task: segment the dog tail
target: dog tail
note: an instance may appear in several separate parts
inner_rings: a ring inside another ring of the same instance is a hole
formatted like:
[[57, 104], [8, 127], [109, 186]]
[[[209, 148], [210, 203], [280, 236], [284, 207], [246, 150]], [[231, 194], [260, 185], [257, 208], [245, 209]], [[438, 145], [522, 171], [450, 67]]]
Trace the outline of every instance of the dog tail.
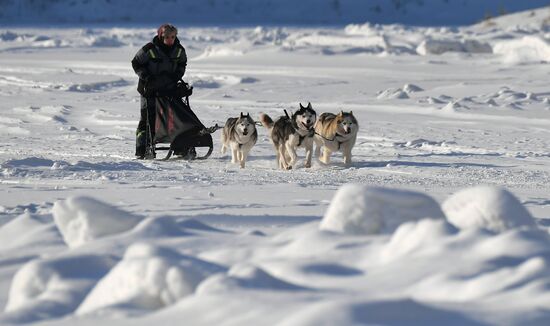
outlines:
[[272, 129], [274, 124], [274, 122], [267, 114], [261, 113], [259, 117], [259, 119], [261, 123], [264, 127], [268, 129]]

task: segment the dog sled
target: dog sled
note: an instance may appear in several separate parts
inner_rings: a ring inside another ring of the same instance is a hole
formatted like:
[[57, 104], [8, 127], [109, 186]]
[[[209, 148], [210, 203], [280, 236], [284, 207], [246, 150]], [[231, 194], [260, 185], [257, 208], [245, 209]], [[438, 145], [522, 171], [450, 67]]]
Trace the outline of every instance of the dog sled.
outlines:
[[[165, 93], [157, 92], [155, 98], [155, 125], [151, 127], [149, 117], [147, 117], [147, 131], [145, 159], [154, 159], [158, 150], [168, 150], [167, 155], [161, 160], [168, 160], [172, 155], [176, 155], [186, 159], [205, 160], [212, 154], [213, 148], [213, 142], [211, 134], [221, 128], [217, 125], [207, 128], [199, 119], [191, 109], [189, 99], [193, 88], [186, 83], [180, 81], [175, 90]], [[198, 148], [203, 148], [203, 151], [197, 151]], [[204, 155], [199, 155], [205, 151]]]

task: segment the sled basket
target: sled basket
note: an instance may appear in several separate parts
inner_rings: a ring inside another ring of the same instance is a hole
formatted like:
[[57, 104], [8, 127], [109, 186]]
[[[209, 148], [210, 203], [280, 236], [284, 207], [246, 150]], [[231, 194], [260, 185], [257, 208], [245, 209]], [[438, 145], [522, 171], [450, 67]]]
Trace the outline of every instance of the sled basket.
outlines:
[[[157, 150], [168, 150], [168, 153], [163, 160], [169, 159], [173, 154], [178, 155], [185, 156], [192, 152], [192, 157], [186, 157], [189, 159], [205, 159], [209, 157], [213, 150], [213, 141], [211, 135], [204, 131], [206, 128], [191, 109], [189, 105], [188, 97], [183, 98], [170, 96], [157, 96], [155, 99], [156, 113], [154, 131], [154, 137], [152, 143], [152, 156], [154, 157]], [[195, 148], [201, 147], [207, 148], [207, 153], [202, 156], [196, 156]], [[170, 143], [168, 147], [157, 145]]]

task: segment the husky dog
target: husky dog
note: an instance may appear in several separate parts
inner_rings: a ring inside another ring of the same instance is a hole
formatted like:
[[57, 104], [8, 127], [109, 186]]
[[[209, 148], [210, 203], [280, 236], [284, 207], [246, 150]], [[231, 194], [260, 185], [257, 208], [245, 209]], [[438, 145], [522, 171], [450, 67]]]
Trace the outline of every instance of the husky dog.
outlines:
[[221, 151], [223, 155], [230, 146], [232, 157], [231, 163], [240, 163], [240, 167], [244, 168], [248, 154], [257, 141], [258, 135], [254, 121], [250, 116], [248, 112], [245, 116], [241, 111], [240, 117], [236, 118], [228, 118], [221, 134], [221, 140], [222, 144]]
[[[352, 161], [352, 149], [356, 141], [359, 126], [351, 110], [349, 113], [342, 111], [336, 115], [331, 113], [322, 113], [319, 118], [315, 126], [315, 135], [314, 139], [317, 146], [316, 149], [316, 156], [319, 157], [321, 162], [328, 164], [330, 160], [330, 156], [332, 152], [342, 151], [344, 158], [344, 164], [347, 166], [351, 165]], [[323, 153], [321, 157], [320, 155], [321, 146], [323, 149]]]
[[280, 169], [291, 169], [295, 165], [297, 158], [296, 151], [298, 147], [304, 147], [306, 151], [306, 159], [305, 168], [311, 167], [311, 161], [313, 150], [313, 143], [314, 127], [316, 119], [316, 113], [313, 109], [310, 102], [306, 108], [300, 102], [300, 109], [293, 114], [292, 117], [286, 116], [281, 116], [275, 122], [266, 114], [261, 113], [260, 118], [261, 124], [269, 130], [269, 135], [275, 147], [277, 158], [277, 163]]

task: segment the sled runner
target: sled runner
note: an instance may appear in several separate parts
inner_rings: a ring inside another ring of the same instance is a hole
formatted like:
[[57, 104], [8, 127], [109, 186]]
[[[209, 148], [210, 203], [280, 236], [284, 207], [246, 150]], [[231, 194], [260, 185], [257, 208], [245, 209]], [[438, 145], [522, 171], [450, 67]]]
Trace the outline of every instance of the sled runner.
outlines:
[[[202, 123], [191, 109], [189, 103], [189, 97], [192, 93], [192, 87], [181, 81], [176, 89], [168, 93], [164, 93], [157, 92], [155, 98], [156, 113], [154, 126], [150, 126], [149, 117], [147, 120], [147, 137], [145, 159], [152, 159], [156, 157], [156, 150], [168, 150], [167, 155], [161, 160], [167, 160], [174, 154], [182, 157], [186, 159], [197, 159], [201, 160], [209, 157], [213, 150], [213, 142], [211, 134], [220, 128], [217, 125], [207, 128]], [[202, 156], [197, 156], [195, 148], [206, 148], [207, 152]]]

